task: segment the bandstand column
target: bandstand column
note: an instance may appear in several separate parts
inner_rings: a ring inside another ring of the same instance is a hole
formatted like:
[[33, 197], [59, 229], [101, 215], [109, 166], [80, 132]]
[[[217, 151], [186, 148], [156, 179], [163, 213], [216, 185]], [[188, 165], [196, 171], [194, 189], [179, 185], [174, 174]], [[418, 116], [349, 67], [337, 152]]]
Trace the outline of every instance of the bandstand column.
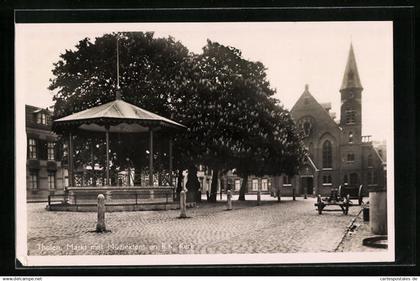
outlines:
[[74, 181], [73, 162], [73, 137], [71, 132], [69, 132], [69, 137], [68, 156], [68, 167], [69, 167], [68, 171], [69, 185], [70, 187], [74, 187]]
[[170, 184], [168, 185], [172, 186], [173, 182], [173, 178], [172, 174], [173, 170], [173, 158], [172, 154], [173, 154], [172, 148], [173, 144], [172, 139], [171, 137], [169, 140], [169, 178]]
[[111, 184], [109, 182], [109, 126], [106, 126], [105, 137], [106, 135], [106, 185], [107, 185]]
[[153, 129], [151, 128], [149, 128], [149, 185], [152, 186], [153, 186], [153, 172], [154, 174], [153, 165]]

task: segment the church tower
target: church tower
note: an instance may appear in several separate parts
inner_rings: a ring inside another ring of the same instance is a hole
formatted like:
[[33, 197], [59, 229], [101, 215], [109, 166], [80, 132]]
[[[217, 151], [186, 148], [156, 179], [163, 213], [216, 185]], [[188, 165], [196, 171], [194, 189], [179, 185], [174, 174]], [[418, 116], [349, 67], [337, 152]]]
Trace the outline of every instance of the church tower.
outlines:
[[360, 144], [362, 140], [361, 135], [362, 110], [361, 105], [361, 95], [363, 88], [361, 84], [357, 67], [356, 61], [352, 44], [351, 43], [347, 62], [342, 83], [340, 90], [341, 96], [341, 112], [340, 125], [343, 130], [343, 136], [346, 143], [353, 144]]

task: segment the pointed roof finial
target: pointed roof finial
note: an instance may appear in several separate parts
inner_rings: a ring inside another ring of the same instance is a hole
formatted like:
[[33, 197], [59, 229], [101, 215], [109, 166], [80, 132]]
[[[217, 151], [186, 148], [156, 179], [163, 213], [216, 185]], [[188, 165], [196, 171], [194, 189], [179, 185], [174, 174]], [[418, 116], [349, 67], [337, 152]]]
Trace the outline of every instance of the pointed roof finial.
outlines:
[[305, 92], [308, 92], [309, 90], [309, 85], [307, 84], [305, 84]]
[[340, 91], [344, 89], [353, 88], [363, 89], [363, 88], [360, 81], [358, 70], [355, 57], [352, 43], [351, 43], [347, 62]]

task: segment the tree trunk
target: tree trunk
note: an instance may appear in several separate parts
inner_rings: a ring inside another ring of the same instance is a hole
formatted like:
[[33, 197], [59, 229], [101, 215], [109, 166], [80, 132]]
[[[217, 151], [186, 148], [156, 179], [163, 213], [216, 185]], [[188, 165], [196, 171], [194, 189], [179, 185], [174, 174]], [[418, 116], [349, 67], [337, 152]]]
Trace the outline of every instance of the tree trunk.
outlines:
[[218, 178], [218, 169], [213, 169], [212, 172], [212, 178], [211, 189], [210, 193], [209, 202], [216, 202], [217, 200], [217, 196]]
[[188, 170], [188, 175], [187, 180], [186, 187], [188, 190], [187, 197], [187, 201], [190, 202], [197, 202], [198, 200], [198, 194], [200, 193], [200, 199], [201, 197], [201, 193], [199, 191], [200, 187], [200, 183], [197, 176], [197, 169], [196, 167], [192, 165]]
[[240, 189], [239, 193], [239, 197], [238, 200], [241, 201], [245, 201], [245, 194], [246, 194], [248, 190], [247, 191], [248, 187], [248, 175], [245, 175], [242, 177], [243, 179]]

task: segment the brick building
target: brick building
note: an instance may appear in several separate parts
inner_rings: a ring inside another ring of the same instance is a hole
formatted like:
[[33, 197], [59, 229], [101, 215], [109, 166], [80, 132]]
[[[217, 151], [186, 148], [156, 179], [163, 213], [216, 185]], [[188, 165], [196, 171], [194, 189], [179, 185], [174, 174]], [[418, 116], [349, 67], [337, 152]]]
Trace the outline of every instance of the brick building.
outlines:
[[62, 167], [60, 151], [62, 151], [57, 144], [57, 135], [51, 131], [51, 112], [47, 109], [26, 105], [25, 108], [26, 119], [27, 151], [26, 174], [26, 180], [27, 184], [26, 188], [28, 201], [45, 201], [50, 193], [64, 189], [65, 181], [67, 170]]
[[383, 144], [379, 147], [374, 146], [370, 136], [362, 136], [362, 93], [363, 89], [358, 72], [353, 46], [351, 45], [340, 91], [341, 97], [341, 111], [340, 121], [336, 120], [335, 113], [331, 112], [331, 103], [320, 103], [311, 95], [307, 85], [304, 91], [291, 110], [291, 114], [304, 136], [304, 143], [308, 150], [309, 155], [304, 166], [300, 169], [299, 174], [289, 179], [287, 176], [277, 177], [276, 187], [280, 188], [281, 194], [290, 194], [293, 188], [297, 194], [320, 194], [325, 195], [330, 193], [331, 187], [336, 187], [340, 185], [352, 192], [357, 192], [359, 186], [363, 184], [365, 193], [371, 187], [386, 185], [385, 179], [386, 149]]
[[[330, 194], [331, 188], [342, 185], [343, 190], [353, 195], [358, 192], [359, 185], [363, 185], [365, 196], [369, 188], [386, 186], [386, 146], [384, 142], [373, 142], [370, 136], [362, 136], [362, 93], [363, 89], [358, 72], [354, 51], [351, 45], [341, 87], [339, 91], [341, 95], [341, 113], [340, 120], [336, 119], [335, 113], [331, 111], [331, 103], [320, 103], [310, 94], [307, 84], [304, 91], [291, 110], [291, 115], [304, 136], [304, 142], [309, 154], [298, 174], [292, 177], [285, 175], [273, 177], [268, 176], [260, 177], [250, 176], [248, 180], [248, 193], [256, 193], [260, 187], [262, 193], [276, 194], [279, 188], [282, 196], [291, 196], [294, 191], [297, 196], [305, 194], [312, 195], [320, 194], [324, 196]], [[238, 193], [242, 179], [232, 174], [230, 179], [234, 184], [234, 191]]]

